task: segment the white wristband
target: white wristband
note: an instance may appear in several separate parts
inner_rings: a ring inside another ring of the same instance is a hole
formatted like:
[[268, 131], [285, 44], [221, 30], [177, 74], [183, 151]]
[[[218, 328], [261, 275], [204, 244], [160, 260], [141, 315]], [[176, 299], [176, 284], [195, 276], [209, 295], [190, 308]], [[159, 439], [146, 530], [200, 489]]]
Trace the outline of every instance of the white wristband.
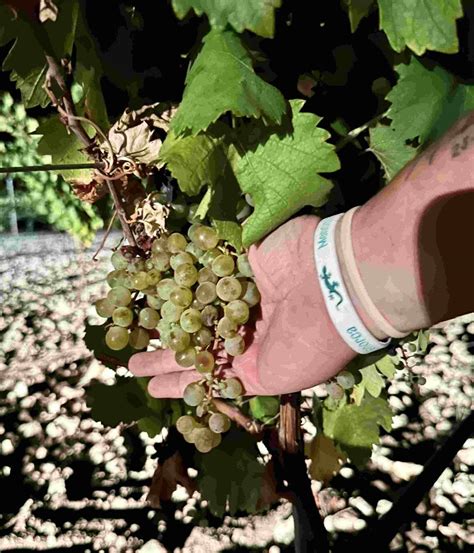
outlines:
[[335, 229], [338, 219], [342, 217], [344, 213], [340, 213], [321, 220], [316, 229], [314, 237], [314, 251], [316, 270], [318, 274], [320, 286], [329, 315], [336, 329], [346, 343], [356, 352], [365, 354], [385, 348], [391, 341], [391, 337], [383, 342], [374, 337], [365, 326], [352, 304], [341, 273], [336, 251], [335, 240]]

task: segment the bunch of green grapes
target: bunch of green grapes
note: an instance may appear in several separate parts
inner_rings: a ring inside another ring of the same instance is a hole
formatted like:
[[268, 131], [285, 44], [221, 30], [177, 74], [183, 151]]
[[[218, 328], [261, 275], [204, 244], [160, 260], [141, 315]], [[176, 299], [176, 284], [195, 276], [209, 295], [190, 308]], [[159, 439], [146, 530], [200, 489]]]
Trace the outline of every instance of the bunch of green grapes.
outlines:
[[193, 441], [199, 451], [208, 451], [220, 442], [220, 433], [226, 431], [229, 422], [226, 416], [219, 413], [211, 413], [213, 392], [227, 399], [238, 399], [244, 390], [237, 378], [225, 379], [216, 366], [216, 352], [223, 349], [230, 357], [243, 354], [246, 345], [238, 330], [249, 320], [250, 309], [259, 303], [260, 297], [246, 253], [239, 255], [221, 241], [212, 227], [193, 222], [185, 235], [181, 233], [164, 234], [154, 240], [146, 258], [136, 256], [127, 248], [114, 252], [111, 259], [114, 269], [106, 278], [111, 288], [106, 296], [95, 303], [98, 315], [111, 319], [104, 339], [110, 349], [119, 350], [129, 345], [137, 350], [146, 348], [154, 332], [158, 331], [161, 345], [174, 351], [177, 364], [185, 368], [194, 367], [203, 377], [186, 387], [183, 398], [186, 404], [196, 408], [197, 419], [183, 417], [177, 426], [188, 441]]

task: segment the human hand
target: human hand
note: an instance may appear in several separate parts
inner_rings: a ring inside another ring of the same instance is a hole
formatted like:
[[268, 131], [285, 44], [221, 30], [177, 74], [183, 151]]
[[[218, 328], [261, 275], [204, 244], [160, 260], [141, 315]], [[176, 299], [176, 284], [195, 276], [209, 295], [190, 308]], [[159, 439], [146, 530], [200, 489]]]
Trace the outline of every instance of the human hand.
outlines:
[[[230, 367], [225, 369], [225, 377], [238, 377], [245, 388], [244, 395], [274, 395], [299, 391], [325, 381], [339, 372], [356, 354], [339, 335], [328, 315], [320, 289], [314, 261], [313, 242], [315, 229], [320, 219], [315, 216], [301, 216], [286, 222], [256, 245], [252, 245], [249, 250], [249, 259], [261, 297], [259, 308], [254, 308], [257, 316], [245, 326], [244, 337], [247, 347], [242, 355], [230, 359]], [[182, 397], [184, 389], [189, 383], [202, 379], [202, 375], [192, 368], [181, 368], [175, 361], [173, 351], [166, 349], [153, 352], [137, 353], [130, 358], [129, 369], [136, 376], [152, 376], [148, 388], [150, 395], [159, 398], [173, 398]]]

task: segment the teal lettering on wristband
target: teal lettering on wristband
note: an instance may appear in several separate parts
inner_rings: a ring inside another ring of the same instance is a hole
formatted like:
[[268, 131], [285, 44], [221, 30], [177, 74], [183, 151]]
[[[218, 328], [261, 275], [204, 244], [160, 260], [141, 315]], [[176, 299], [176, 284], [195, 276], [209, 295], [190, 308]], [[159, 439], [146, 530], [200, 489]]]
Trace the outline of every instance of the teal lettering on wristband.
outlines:
[[361, 348], [365, 350], [366, 353], [369, 353], [373, 351], [370, 346], [366, 339], [364, 339], [361, 333], [356, 327], [352, 326], [346, 329], [346, 331], [352, 338]]
[[326, 219], [324, 219], [320, 224], [321, 227], [320, 232], [318, 239], [318, 250], [328, 245], [328, 239], [330, 226], [330, 222]]

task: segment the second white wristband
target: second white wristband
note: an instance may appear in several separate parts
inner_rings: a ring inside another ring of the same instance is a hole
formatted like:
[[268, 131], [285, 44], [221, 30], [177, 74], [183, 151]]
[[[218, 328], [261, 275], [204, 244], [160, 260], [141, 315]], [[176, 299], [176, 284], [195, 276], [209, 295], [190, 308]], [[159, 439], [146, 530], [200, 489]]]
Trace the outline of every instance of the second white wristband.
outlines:
[[344, 215], [340, 213], [321, 220], [316, 229], [314, 237], [314, 253], [316, 268], [323, 297], [331, 319], [338, 332], [346, 343], [356, 352], [364, 354], [373, 352], [387, 347], [391, 340], [381, 341], [374, 337], [365, 326], [354, 308], [342, 277], [336, 251], [335, 240], [335, 229], [337, 221]]

